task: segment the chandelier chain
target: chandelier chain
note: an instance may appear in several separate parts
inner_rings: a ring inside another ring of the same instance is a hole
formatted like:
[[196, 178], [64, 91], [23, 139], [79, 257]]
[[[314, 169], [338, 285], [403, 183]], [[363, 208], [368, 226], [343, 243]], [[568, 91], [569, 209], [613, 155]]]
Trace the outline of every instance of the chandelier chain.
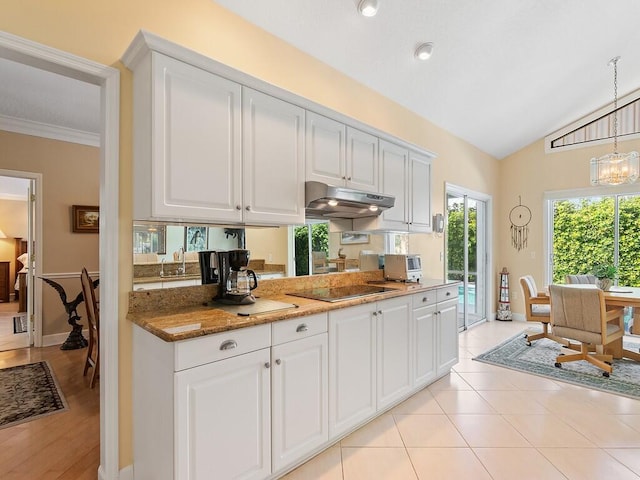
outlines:
[[618, 102], [618, 95], [617, 72], [617, 63], [620, 57], [617, 57], [612, 60], [614, 69], [614, 153], [618, 154], [617, 141], [618, 119], [617, 120]]

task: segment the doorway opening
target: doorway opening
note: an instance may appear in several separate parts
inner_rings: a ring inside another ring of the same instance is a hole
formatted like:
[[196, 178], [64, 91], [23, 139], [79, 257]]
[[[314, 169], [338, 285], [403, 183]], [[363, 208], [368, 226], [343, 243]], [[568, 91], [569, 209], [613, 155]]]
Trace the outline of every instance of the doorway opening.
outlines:
[[[34, 344], [35, 335], [34, 320], [36, 312], [34, 306], [41, 302], [35, 302], [33, 284], [34, 270], [32, 262], [35, 244], [35, 232], [36, 212], [35, 193], [39, 188], [39, 175], [21, 172], [0, 170], [0, 212], [2, 212], [4, 238], [1, 245], [2, 257], [4, 261], [0, 262], [0, 271], [4, 288], [0, 300], [0, 351], [5, 351], [28, 347]], [[38, 323], [38, 338], [40, 331], [40, 323]]]

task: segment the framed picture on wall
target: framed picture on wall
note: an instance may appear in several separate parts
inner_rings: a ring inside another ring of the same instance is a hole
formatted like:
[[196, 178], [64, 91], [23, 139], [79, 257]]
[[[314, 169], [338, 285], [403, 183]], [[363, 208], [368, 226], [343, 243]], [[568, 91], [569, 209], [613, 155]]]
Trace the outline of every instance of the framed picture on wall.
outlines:
[[187, 226], [185, 229], [185, 251], [189, 252], [192, 251], [202, 251], [207, 249], [207, 232], [208, 228], [205, 226]]
[[99, 206], [72, 205], [72, 231], [75, 233], [99, 233]]
[[361, 233], [356, 233], [342, 232], [340, 242], [342, 245], [359, 244], [365, 244], [369, 243], [370, 239], [369, 234]]
[[160, 255], [166, 254], [166, 225], [144, 224], [136, 224], [133, 228], [133, 253], [135, 254], [156, 253]]

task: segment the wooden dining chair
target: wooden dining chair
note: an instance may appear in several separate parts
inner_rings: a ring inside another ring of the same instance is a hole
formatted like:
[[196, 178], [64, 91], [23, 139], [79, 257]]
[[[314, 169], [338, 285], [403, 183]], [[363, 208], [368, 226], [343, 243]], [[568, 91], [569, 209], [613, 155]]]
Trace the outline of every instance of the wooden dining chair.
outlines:
[[575, 275], [565, 275], [565, 284], [596, 284], [596, 278], [594, 275], [586, 274], [579, 274]]
[[576, 340], [581, 344], [580, 352], [566, 355], [560, 354], [556, 359], [555, 366], [560, 368], [562, 363], [581, 360], [585, 360], [604, 371], [603, 376], [608, 377], [612, 370], [613, 355], [605, 354], [605, 346], [624, 337], [624, 307], [618, 307], [607, 310], [603, 291], [588, 285], [582, 286], [550, 285], [551, 315], [552, 330], [554, 334], [566, 338]]
[[568, 347], [570, 346], [570, 341], [552, 334], [549, 330], [550, 318], [550, 301], [548, 296], [543, 294], [539, 294], [536, 285], [534, 278], [529, 274], [519, 278], [525, 304], [525, 316], [527, 321], [532, 322], [539, 322], [542, 324], [543, 332], [534, 334], [525, 334], [527, 345], [531, 346], [531, 342], [543, 338], [548, 338], [561, 344]]
[[90, 367], [93, 368], [90, 381], [90, 388], [94, 388], [96, 378], [99, 376], [99, 327], [100, 323], [98, 303], [96, 299], [95, 291], [92, 280], [85, 268], [82, 268], [81, 281], [86, 310], [89, 333], [88, 348], [83, 373], [85, 377]]

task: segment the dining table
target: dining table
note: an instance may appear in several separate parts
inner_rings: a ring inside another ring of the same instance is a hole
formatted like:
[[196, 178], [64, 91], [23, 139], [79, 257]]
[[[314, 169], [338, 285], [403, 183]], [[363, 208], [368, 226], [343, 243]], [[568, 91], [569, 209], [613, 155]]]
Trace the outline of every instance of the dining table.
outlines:
[[[633, 307], [633, 323], [630, 330], [630, 334], [634, 334], [634, 327], [640, 335], [640, 287], [613, 286], [609, 290], [604, 291], [605, 303], [607, 307]], [[623, 348], [623, 338], [608, 345], [606, 350], [616, 358], [629, 358], [640, 362], [640, 353]]]

